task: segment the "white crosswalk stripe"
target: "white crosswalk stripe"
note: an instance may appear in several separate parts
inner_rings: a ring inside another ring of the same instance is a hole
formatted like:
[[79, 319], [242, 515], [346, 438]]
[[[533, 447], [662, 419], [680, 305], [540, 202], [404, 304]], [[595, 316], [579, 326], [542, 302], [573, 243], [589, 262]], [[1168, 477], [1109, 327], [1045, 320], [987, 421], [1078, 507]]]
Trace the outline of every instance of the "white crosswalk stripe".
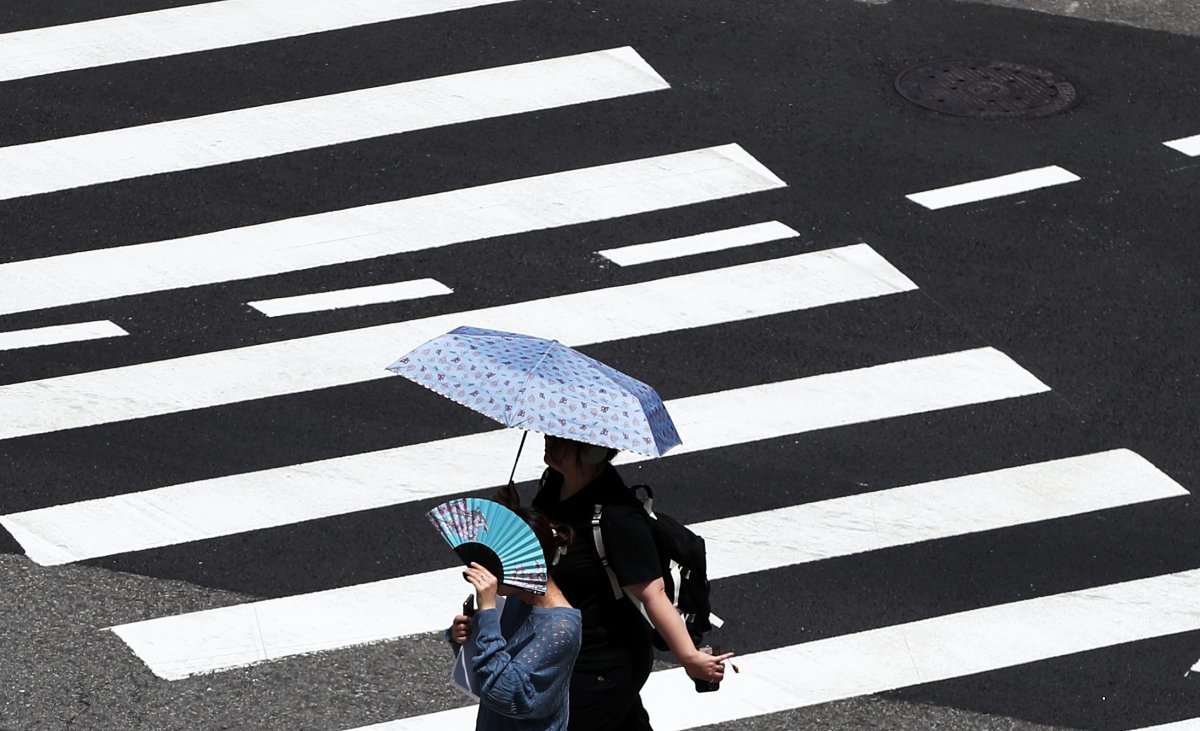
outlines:
[[46, 345], [78, 342], [95, 339], [125, 336], [129, 333], [111, 321], [107, 320], [52, 326], [0, 333], [0, 351], [36, 347]]
[[436, 280], [427, 278], [418, 280], [301, 295], [248, 302], [248, 305], [271, 317], [398, 301], [402, 300], [451, 294], [452, 290]]
[[1200, 134], [1195, 136], [1187, 137], [1165, 142], [1164, 144], [1182, 153], [1193, 157], [1200, 156]]
[[583, 103], [668, 88], [667, 84], [632, 48], [620, 48], [396, 84], [197, 117], [0, 148], [0, 166], [8, 172], [0, 181], [0, 200], [145, 176], [231, 163], [434, 127]]
[[1080, 180], [1079, 176], [1058, 166], [1049, 166], [1041, 168], [1014, 173], [984, 180], [971, 182], [908, 195], [907, 199], [933, 210], [1021, 193]]
[[334, 6], [322, 0], [225, 0], [182, 7], [113, 17], [65, 25], [0, 34], [0, 82], [45, 74], [260, 42], [374, 23], [515, 1], [511, 0], [343, 0]]
[[1200, 731], [1200, 718], [1192, 718], [1169, 723], [1139, 728], [1131, 731]]
[[626, 266], [723, 250], [799, 236], [795, 229], [774, 221], [674, 239], [603, 250], [596, 252], [620, 266]]

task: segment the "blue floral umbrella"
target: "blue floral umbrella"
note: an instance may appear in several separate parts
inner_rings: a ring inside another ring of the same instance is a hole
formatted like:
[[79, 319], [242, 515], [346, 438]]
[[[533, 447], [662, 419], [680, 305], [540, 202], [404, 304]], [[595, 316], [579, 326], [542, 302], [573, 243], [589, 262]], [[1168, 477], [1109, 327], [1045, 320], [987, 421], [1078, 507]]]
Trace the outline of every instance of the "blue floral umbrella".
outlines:
[[460, 327], [423, 344], [389, 365], [387, 369], [508, 426], [656, 457], [682, 442], [661, 398], [650, 386], [556, 341], [514, 333], [470, 327]]

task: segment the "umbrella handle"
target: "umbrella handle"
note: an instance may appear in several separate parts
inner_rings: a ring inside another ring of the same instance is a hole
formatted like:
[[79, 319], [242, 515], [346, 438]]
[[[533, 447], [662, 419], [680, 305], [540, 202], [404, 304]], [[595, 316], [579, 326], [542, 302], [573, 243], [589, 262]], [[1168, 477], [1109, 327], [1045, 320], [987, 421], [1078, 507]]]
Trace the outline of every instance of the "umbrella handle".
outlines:
[[523, 446], [528, 433], [527, 430], [523, 435], [521, 441], [509, 480], [506, 486], [499, 489], [495, 494], [492, 499], [511, 509], [520, 506], [520, 498], [515, 488], [515, 485], [513, 480]]
[[515, 475], [515, 471], [518, 465], [520, 456], [523, 449], [523, 446], [528, 435], [528, 431], [527, 430], [523, 432], [521, 441], [518, 448], [517, 456], [514, 463], [508, 484], [511, 488], [514, 484], [513, 479]]

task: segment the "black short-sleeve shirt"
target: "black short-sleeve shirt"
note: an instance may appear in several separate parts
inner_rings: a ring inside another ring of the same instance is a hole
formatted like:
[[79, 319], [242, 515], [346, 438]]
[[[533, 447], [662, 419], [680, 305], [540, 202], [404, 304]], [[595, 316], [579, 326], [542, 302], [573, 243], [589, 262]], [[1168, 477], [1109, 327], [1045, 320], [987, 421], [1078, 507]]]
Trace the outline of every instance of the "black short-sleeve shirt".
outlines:
[[601, 528], [607, 556], [620, 584], [624, 586], [646, 583], [662, 576], [649, 521], [636, 498], [610, 464], [597, 479], [566, 500], [559, 500], [563, 476], [551, 469], [546, 470], [533, 505], [553, 520], [571, 525], [576, 535], [567, 553], [552, 570], [556, 582], [569, 602], [581, 612], [583, 629], [581, 648], [575, 668], [597, 673], [632, 664], [640, 664], [652, 652], [648, 624], [630, 600], [615, 598], [611, 584], [594, 545], [591, 522], [595, 503], [604, 506]]

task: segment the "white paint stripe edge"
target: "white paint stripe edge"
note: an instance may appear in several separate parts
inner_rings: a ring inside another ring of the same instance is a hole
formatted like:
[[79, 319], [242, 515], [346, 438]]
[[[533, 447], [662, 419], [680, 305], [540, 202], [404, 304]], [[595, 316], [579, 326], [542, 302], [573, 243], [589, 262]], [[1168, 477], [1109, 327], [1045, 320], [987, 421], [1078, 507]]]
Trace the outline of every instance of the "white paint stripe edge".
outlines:
[[598, 254], [621, 266], [627, 266], [718, 251], [795, 237], [799, 235], [794, 229], [777, 221], [771, 221], [696, 235], [655, 242], [598, 251]]
[[424, 279], [362, 287], [250, 302], [246, 303], [269, 317], [279, 316], [393, 302], [428, 297], [452, 294], [453, 290], [433, 278]]
[[332, 4], [324, 0], [229, 0], [0, 34], [0, 82], [65, 71], [260, 42], [511, 1], [507, 0], [342, 0]]
[[[1138, 454], [1123, 449], [1111, 451], [1039, 463], [690, 525], [706, 539], [712, 580], [791, 565], [1068, 516], [1189, 494]], [[446, 600], [462, 583], [457, 569], [446, 569], [367, 584], [126, 624], [113, 629], [156, 675], [171, 680], [303, 653], [332, 649], [437, 630], [445, 623]]]
[[[516, 432], [501, 430], [352, 456], [182, 484], [0, 516], [0, 522], [21, 544], [30, 558], [45, 566], [205, 539], [496, 486], [502, 483], [504, 466], [515, 450]], [[667, 405], [684, 440], [667, 457], [832, 427], [1044, 392], [1047, 387], [999, 351], [984, 348], [672, 400]], [[519, 466], [519, 479], [534, 479], [542, 471], [539, 451], [530, 449]], [[456, 464], [454, 481], [445, 481], [445, 465]], [[453, 455], [472, 454], [469, 465]]]
[[[639, 283], [397, 323], [11, 385], [0, 386], [0, 439], [191, 410], [390, 377], [384, 366], [425, 341], [464, 324], [520, 332], [530, 330], [572, 346], [590, 344], [737, 321], [916, 289], [915, 285], [868, 246], [859, 245]], [[304, 368], [285, 368], [288, 363], [304, 363]]]
[[1136, 729], [1133, 731], [1200, 731], [1200, 718], [1192, 718], [1169, 723]]
[[[989, 607], [744, 655], [737, 660], [741, 674], [728, 674], [719, 693], [698, 694], [680, 668], [653, 673], [641, 694], [656, 730], [675, 731], [764, 715], [1026, 664], [1122, 644], [1200, 630], [1200, 612], [1194, 598], [1200, 594], [1200, 570], [1192, 570]], [[358, 731], [407, 731], [455, 729], [472, 720], [478, 709], [467, 707], [364, 727]]]
[[12, 313], [295, 271], [666, 209], [784, 187], [785, 183], [737, 145], [733, 144], [489, 184], [396, 201], [282, 220], [176, 239], [0, 264], [0, 314]]
[[1077, 457], [1073, 457], [850, 496], [703, 523], [692, 527], [709, 542], [709, 576], [715, 579], [919, 542], [1048, 520], [1154, 500], [1189, 495], [1188, 491], [1139, 455], [1129, 450], [1113, 450]]
[[939, 209], [971, 202], [1011, 195], [1047, 187], [1078, 181], [1080, 177], [1058, 166], [1048, 166], [983, 180], [907, 195], [908, 199], [930, 209]]
[[0, 351], [11, 350], [123, 336], [127, 336], [128, 332], [111, 321], [93, 321], [80, 323], [42, 327], [18, 331], [0, 332]]
[[1200, 135], [1189, 137], [1166, 142], [1164, 144], [1184, 154], [1195, 157], [1200, 155]]
[[626, 47], [474, 71], [140, 126], [0, 148], [0, 200], [134, 178], [243, 161], [423, 129], [585, 103], [670, 88], [666, 82], [631, 48]]

